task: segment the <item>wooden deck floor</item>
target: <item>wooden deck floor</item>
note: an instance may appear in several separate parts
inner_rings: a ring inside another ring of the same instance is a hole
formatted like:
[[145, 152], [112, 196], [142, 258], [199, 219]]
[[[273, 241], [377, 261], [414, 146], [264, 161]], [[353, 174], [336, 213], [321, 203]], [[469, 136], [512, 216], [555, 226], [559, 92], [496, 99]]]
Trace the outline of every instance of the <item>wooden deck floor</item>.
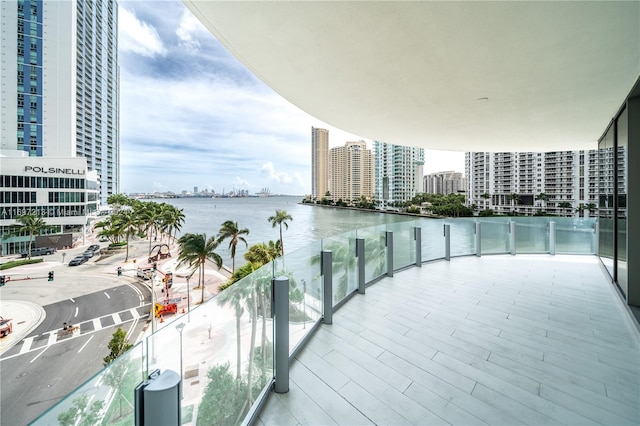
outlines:
[[258, 424], [269, 425], [451, 424], [458, 425], [569, 424], [640, 425], [640, 355], [639, 334], [594, 256], [575, 256], [517, 255], [455, 258], [450, 262], [440, 261], [402, 271], [367, 288], [366, 295], [356, 295], [333, 316], [333, 325], [322, 325], [291, 366], [289, 393], [271, 395], [258, 420]]

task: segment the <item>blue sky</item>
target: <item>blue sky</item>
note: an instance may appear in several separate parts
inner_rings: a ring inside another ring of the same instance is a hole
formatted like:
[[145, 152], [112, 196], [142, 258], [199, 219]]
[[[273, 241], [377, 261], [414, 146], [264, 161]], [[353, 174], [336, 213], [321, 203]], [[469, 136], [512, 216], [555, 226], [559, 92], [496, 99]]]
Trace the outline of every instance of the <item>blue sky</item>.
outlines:
[[[311, 126], [329, 128], [331, 147], [362, 138], [332, 127], [300, 110], [274, 92], [255, 77], [239, 62], [200, 24], [180, 1], [120, 1], [119, 6], [119, 55], [121, 74], [120, 98], [121, 162], [121, 192], [192, 191], [194, 186], [219, 192], [240, 189], [255, 193], [268, 186], [273, 193], [300, 195], [311, 193], [310, 141]], [[425, 151], [425, 173], [447, 170], [463, 171], [465, 154]]]

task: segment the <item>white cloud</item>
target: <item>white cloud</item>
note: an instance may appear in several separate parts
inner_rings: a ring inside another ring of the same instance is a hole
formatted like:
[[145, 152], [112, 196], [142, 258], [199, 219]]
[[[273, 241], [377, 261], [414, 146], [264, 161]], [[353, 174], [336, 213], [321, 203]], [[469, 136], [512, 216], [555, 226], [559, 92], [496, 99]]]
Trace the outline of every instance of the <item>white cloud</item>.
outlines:
[[189, 12], [185, 10], [181, 18], [176, 34], [180, 42], [181, 47], [189, 51], [189, 53], [198, 53], [200, 50], [200, 42], [193, 37], [198, 33], [206, 33], [206, 31], [198, 19]]
[[141, 21], [136, 17], [135, 13], [123, 7], [119, 7], [119, 49], [124, 52], [129, 51], [147, 57], [164, 56], [167, 52], [156, 29], [145, 22]]
[[276, 182], [276, 183], [289, 184], [294, 180], [288, 173], [284, 172], [276, 172], [272, 162], [268, 161], [268, 162], [264, 163], [260, 169], [260, 173], [265, 176], [270, 180]]

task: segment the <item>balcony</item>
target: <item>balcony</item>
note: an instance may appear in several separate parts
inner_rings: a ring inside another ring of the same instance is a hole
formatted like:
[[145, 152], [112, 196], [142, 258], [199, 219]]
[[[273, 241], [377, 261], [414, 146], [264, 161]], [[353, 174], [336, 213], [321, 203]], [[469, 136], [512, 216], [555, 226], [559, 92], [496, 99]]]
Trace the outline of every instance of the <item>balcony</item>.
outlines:
[[[595, 256], [597, 223], [593, 218], [505, 218], [442, 220], [415, 220], [361, 229], [313, 243], [259, 269], [213, 299], [159, 329], [34, 422], [51, 425], [81, 397], [105, 404], [100, 413], [105, 420], [119, 391], [132, 400], [133, 387], [157, 369], [184, 373], [182, 410], [203, 424], [257, 422], [265, 424], [483, 424], [593, 424], [638, 424], [640, 388], [640, 333]], [[272, 318], [271, 285], [273, 277], [288, 281], [288, 331], [284, 354], [292, 356], [288, 393], [278, 394], [269, 391], [281, 373], [273, 370], [274, 322]]]

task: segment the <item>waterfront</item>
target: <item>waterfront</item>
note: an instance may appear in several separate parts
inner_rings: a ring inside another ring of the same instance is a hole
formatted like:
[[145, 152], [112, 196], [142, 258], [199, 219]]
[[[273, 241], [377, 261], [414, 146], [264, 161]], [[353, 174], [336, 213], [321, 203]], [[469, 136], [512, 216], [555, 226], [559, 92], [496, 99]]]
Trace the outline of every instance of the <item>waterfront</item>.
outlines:
[[[250, 232], [246, 237], [248, 245], [277, 240], [279, 236], [278, 228], [273, 228], [267, 218], [275, 214], [275, 210], [285, 210], [294, 219], [288, 222], [288, 230], [283, 225], [283, 234], [285, 253], [289, 253], [314, 241], [355, 229], [386, 223], [411, 220], [405, 216], [364, 211], [315, 206], [300, 204], [303, 196], [278, 196], [263, 198], [182, 198], [152, 200], [156, 202], [165, 202], [182, 209], [185, 216], [185, 222], [179, 234], [192, 233], [204, 233], [209, 237], [217, 234], [223, 222], [227, 220], [232, 220], [238, 223], [239, 228], [248, 228]], [[226, 240], [217, 252], [223, 257], [225, 265], [231, 265], [230, 251]], [[243, 256], [246, 249], [241, 243], [237, 248], [236, 257], [236, 265], [244, 263]]]

